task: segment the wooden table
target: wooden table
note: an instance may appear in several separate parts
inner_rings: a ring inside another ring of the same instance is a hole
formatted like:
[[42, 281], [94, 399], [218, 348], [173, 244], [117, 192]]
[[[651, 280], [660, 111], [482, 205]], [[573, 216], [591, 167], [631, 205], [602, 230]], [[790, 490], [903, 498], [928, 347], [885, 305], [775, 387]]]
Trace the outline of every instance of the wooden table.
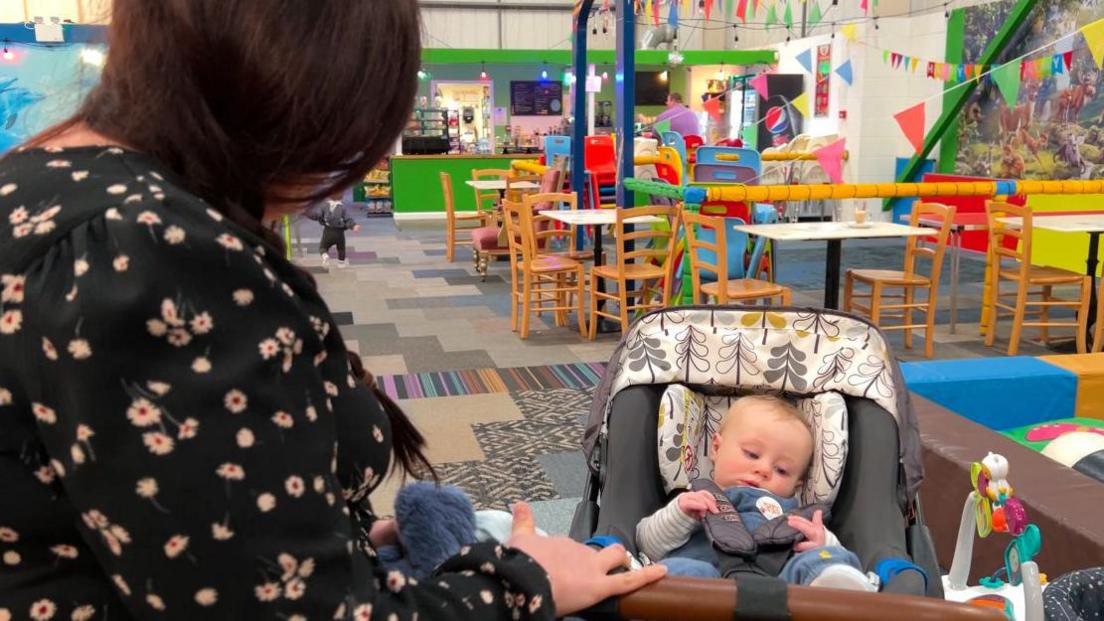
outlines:
[[[485, 179], [483, 180], [466, 180], [467, 185], [482, 191], [496, 190], [500, 192], [505, 192], [508, 182], [504, 179]], [[519, 181], [513, 183], [511, 187], [524, 190], [539, 189], [540, 185], [534, 182], [528, 181]]]
[[[1098, 256], [1100, 235], [1104, 232], [1104, 214], [1098, 213], [1074, 214], [1039, 217], [1032, 217], [1033, 228], [1058, 232], [1071, 233], [1089, 233], [1089, 245], [1086, 261], [1086, 273], [1092, 280], [1086, 342], [1092, 347], [1091, 334], [1098, 302], [1097, 295], [1097, 286], [1096, 269], [1099, 262]], [[1022, 228], [1022, 219], [1017, 217], [1004, 217], [997, 220], [1014, 228]]]
[[865, 227], [856, 226], [851, 223], [831, 222], [809, 222], [748, 225], [734, 225], [735, 230], [780, 241], [799, 241], [822, 240], [827, 242], [824, 300], [824, 309], [839, 309], [840, 268], [842, 241], [846, 239], [858, 239], [921, 236], [931, 236], [931, 228], [913, 227], [887, 222], [871, 222]]

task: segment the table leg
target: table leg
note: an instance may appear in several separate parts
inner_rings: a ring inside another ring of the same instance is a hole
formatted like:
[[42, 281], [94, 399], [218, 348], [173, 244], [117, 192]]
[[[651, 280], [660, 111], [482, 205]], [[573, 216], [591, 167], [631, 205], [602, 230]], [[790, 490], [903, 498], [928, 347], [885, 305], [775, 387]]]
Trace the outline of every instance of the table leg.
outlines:
[[838, 310], [839, 306], [839, 286], [842, 240], [837, 239], [827, 240], [826, 269], [824, 299], [824, 309]]
[[1086, 261], [1086, 273], [1091, 277], [1092, 283], [1090, 294], [1089, 314], [1085, 329], [1087, 330], [1086, 339], [1087, 348], [1091, 351], [1093, 345], [1092, 340], [1093, 328], [1095, 321], [1097, 304], [1099, 303], [1097, 292], [1097, 284], [1096, 269], [1099, 262], [1098, 257], [1100, 232], [1090, 232], [1088, 255]]
[[[960, 258], [962, 238], [960, 230], [956, 229], [952, 231], [952, 255], [950, 301], [950, 312], [949, 331], [952, 335], [956, 333], [958, 298], [958, 290], [960, 263]], [[938, 286], [938, 283], [934, 283], [933, 286]]]

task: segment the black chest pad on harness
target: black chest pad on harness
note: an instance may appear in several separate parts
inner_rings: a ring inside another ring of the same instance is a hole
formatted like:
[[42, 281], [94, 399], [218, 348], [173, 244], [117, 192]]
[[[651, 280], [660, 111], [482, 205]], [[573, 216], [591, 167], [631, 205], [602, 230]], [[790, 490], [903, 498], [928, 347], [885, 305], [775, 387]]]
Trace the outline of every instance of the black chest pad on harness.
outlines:
[[752, 573], [775, 576], [792, 554], [793, 546], [804, 539], [804, 535], [788, 524], [788, 516], [795, 515], [811, 520], [817, 510], [823, 511], [823, 516], [826, 520], [830, 509], [824, 504], [811, 504], [791, 509], [758, 525], [751, 531], [723, 490], [711, 480], [699, 479], [691, 483], [691, 489], [710, 491], [716, 500], [720, 512], [707, 514], [703, 520], [703, 527], [717, 557], [720, 571], [726, 577], [738, 573]]

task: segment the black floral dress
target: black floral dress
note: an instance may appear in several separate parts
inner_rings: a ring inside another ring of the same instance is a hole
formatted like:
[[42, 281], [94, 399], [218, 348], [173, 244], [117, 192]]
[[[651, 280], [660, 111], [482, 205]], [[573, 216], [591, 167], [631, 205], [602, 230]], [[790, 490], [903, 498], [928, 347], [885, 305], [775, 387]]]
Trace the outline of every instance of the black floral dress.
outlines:
[[15, 152], [0, 165], [0, 621], [113, 619], [368, 619], [391, 620], [552, 618], [554, 609], [546, 574], [524, 553], [488, 543], [470, 547], [444, 564], [437, 575], [421, 582], [381, 568], [365, 536], [374, 518], [366, 499], [389, 467], [390, 443], [388, 420], [370, 391], [353, 380], [341, 337], [314, 286], [279, 254], [189, 193], [160, 166], [139, 154], [111, 147]]

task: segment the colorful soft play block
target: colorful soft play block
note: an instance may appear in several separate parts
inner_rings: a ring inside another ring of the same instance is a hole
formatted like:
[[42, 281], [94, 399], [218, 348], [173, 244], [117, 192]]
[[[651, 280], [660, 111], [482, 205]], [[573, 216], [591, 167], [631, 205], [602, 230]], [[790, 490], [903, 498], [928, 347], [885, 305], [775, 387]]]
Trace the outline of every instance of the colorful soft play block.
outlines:
[[1018, 356], [1012, 357], [925, 361], [902, 363], [901, 368], [909, 389], [973, 421], [998, 431], [1073, 416], [1077, 394], [1078, 376], [1069, 370], [1033, 357]]
[[1082, 431], [1089, 431], [1104, 434], [1104, 420], [1079, 417], [1049, 421], [1039, 424], [1032, 424], [1003, 431], [1001, 433], [1015, 441], [1035, 451], [1040, 451], [1056, 438], [1067, 433]]
[[1078, 381], [1075, 416], [1091, 418], [1104, 420], [1104, 352], [1093, 354], [1080, 354], [1045, 356], [1038, 357], [1043, 361], [1070, 371], [1078, 377]]

